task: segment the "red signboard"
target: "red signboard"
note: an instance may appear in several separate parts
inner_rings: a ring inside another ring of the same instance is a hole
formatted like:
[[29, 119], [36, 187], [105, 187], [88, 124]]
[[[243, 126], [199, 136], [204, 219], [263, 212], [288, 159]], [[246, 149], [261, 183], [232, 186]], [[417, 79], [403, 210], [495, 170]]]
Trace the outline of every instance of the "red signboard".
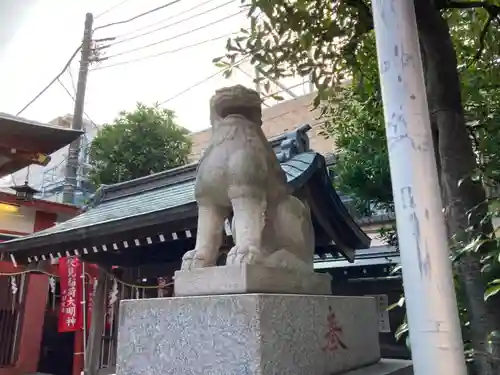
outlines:
[[73, 332], [83, 327], [83, 310], [82, 299], [83, 295], [82, 274], [82, 265], [80, 261], [77, 257], [66, 257], [59, 260], [60, 288], [61, 299], [60, 306], [58, 328], [59, 332]]

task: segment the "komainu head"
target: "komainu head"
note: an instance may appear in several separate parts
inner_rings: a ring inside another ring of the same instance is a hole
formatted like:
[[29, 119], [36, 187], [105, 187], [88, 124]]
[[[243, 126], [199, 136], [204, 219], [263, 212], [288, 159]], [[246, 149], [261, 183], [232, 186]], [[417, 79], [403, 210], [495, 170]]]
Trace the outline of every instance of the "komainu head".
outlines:
[[261, 118], [262, 114], [261, 106], [262, 102], [259, 94], [253, 90], [240, 85], [227, 87], [216, 90], [210, 101], [211, 121], [213, 125], [215, 120], [216, 121], [224, 119], [231, 115], [240, 115], [253, 122], [261, 126], [262, 122]]

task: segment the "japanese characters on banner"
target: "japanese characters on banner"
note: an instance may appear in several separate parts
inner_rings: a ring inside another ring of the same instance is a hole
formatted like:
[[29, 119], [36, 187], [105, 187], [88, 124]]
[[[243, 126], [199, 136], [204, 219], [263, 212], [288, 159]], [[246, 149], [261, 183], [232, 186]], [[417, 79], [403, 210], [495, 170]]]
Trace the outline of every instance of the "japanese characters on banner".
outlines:
[[59, 315], [58, 328], [59, 332], [73, 332], [83, 327], [83, 310], [82, 299], [83, 295], [82, 274], [82, 265], [80, 261], [77, 257], [67, 257], [61, 259], [59, 263], [60, 285], [60, 290], [61, 298]]

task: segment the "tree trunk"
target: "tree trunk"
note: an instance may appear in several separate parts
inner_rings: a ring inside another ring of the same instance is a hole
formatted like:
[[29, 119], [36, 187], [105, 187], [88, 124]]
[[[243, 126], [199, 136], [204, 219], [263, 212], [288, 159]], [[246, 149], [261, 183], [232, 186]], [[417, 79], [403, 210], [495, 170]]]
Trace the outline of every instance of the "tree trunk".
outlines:
[[[461, 98], [461, 89], [457, 66], [457, 60], [447, 23], [435, 8], [431, 0], [416, 0], [415, 2], [421, 47], [425, 61], [425, 76], [431, 121], [434, 126], [434, 145], [438, 147], [437, 151], [443, 197], [449, 234], [452, 236], [452, 249], [459, 243], [466, 243], [480, 234], [493, 232], [491, 222], [482, 225], [481, 220], [488, 210], [484, 188], [480, 182], [476, 182], [471, 179], [476, 170], [476, 159], [466, 125]], [[500, 313], [495, 314], [494, 304], [484, 302], [485, 285], [482, 279], [480, 258], [467, 253], [457, 262], [455, 270], [465, 290], [467, 307], [471, 325], [471, 341], [476, 354], [477, 372], [482, 375], [497, 374], [492, 367], [492, 358], [485, 354], [488, 352], [487, 343], [488, 335], [500, 325]]]

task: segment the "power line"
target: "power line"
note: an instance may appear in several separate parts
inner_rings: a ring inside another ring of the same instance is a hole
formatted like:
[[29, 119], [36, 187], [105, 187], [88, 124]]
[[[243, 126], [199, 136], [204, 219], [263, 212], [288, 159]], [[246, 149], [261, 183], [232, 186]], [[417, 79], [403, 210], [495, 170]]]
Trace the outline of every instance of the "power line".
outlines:
[[[57, 81], [74, 102], [76, 102], [76, 98], [75, 97], [68, 89], [60, 79], [61, 78], [57, 78]], [[87, 118], [96, 129], [98, 129], [97, 125], [90, 117], [85, 111], [84, 113]]]
[[[243, 10], [236, 13], [231, 15], [230, 15], [218, 20], [191, 30], [178, 34], [168, 38], [139, 47], [121, 52], [102, 58], [101, 61], [116, 57], [134, 52], [147, 48], [169, 41], [173, 40], [178, 38], [195, 32], [214, 25], [220, 22], [224, 21], [237, 15], [243, 13]], [[104, 46], [100, 48], [108, 47], [109, 46]]]
[[107, 47], [112, 46], [136, 39], [171, 27], [177, 25], [181, 24], [187, 21], [189, 21], [195, 18], [209, 13], [213, 11], [221, 8], [231, 3], [235, 2], [235, 0], [231, 0], [222, 4], [204, 11], [193, 15], [187, 18], [182, 19], [173, 23], [168, 24], [158, 28], [151, 30], [147, 32], [116, 41], [113, 42], [107, 45], [102, 47], [103, 48]]
[[272, 93], [269, 94], [262, 97], [262, 100], [269, 99], [267, 98], [272, 98], [278, 94], [286, 92], [289, 90], [302, 86], [309, 82], [308, 80], [307, 80], [291, 86], [290, 86], [285, 89], [281, 89]]
[[214, 41], [229, 37], [235, 33], [230, 33], [217, 37], [206, 40], [189, 45], [184, 46], [177, 49], [165, 51], [160, 53], [146, 56], [143, 57], [117, 63], [98, 67], [91, 69], [91, 71], [99, 70], [113, 67], [117, 66], [124, 65], [140, 61], [158, 57], [168, 54], [170, 54], [201, 45]]
[[67, 71], [68, 71], [70, 78], [73, 91], [75, 94], [76, 96], [76, 91], [77, 91], [74, 77], [73, 76], [71, 69], [71, 66], [69, 66]]
[[81, 49], [81, 45], [80, 45], [71, 56], [70, 58], [58, 75], [42, 90], [29, 102], [15, 115], [18, 116], [21, 114], [30, 106], [37, 100], [56, 82], [65, 72], [69, 67], [71, 63]]
[[142, 13], [130, 18], [125, 20], [107, 24], [101, 26], [95, 27], [94, 31], [108, 27], [114, 26], [127, 23], [160, 10], [168, 7], [180, 2], [182, 0], [173, 0], [173, 1], [158, 7]]
[[242, 63], [245, 59], [249, 58], [249, 56], [246, 56], [234, 63], [220, 70], [206, 78], [200, 81], [180, 92], [162, 102], [159, 103], [159, 105], [163, 105], [170, 101], [175, 99], [194, 88], [204, 83], [220, 74], [221, 74], [230, 69]]
[[121, 38], [149, 28], [165, 22], [178, 17], [187, 13], [202, 6], [212, 2], [216, 0], [206, 0], [206, 1], [185, 10], [173, 15], [159, 21], [153, 23], [125, 33], [115, 38]]
[[95, 16], [94, 19], [96, 19], [103, 16], [104, 15], [109, 13], [122, 5], [126, 3], [131, 0], [124, 0], [120, 2], [111, 7]]

